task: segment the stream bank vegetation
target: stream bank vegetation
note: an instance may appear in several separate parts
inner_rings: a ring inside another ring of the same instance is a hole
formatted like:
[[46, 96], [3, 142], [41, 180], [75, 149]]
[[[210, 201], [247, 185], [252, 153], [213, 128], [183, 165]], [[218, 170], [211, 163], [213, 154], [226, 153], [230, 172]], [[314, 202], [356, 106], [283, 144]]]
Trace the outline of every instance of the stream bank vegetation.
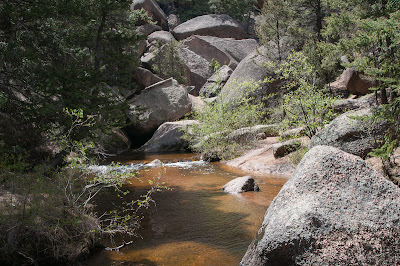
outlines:
[[[164, 186], [155, 180], [149, 191], [138, 200], [129, 198], [124, 184], [135, 178], [135, 172], [123, 174], [116, 171], [93, 173], [84, 165], [92, 163], [91, 159], [100, 159], [107, 155], [106, 143], [101, 140], [111, 137], [115, 128], [122, 128], [126, 123], [127, 106], [123, 97], [118, 92], [119, 88], [135, 92], [137, 86], [132, 82], [134, 69], [138, 66], [136, 46], [143, 37], [137, 33], [135, 24], [137, 20], [150, 21], [143, 11], [130, 11], [131, 0], [65, 1], [58, 0], [28, 1], [11, 0], [0, 2], [0, 124], [0, 237], [0, 264], [10, 265], [73, 264], [85, 258], [98, 241], [100, 236], [106, 234], [111, 236], [121, 233], [135, 236], [140, 220], [139, 210], [148, 207], [151, 202], [151, 194]], [[126, 204], [120, 209], [114, 208], [105, 213], [99, 213], [94, 209], [97, 196], [108, 191], [118, 194]]]

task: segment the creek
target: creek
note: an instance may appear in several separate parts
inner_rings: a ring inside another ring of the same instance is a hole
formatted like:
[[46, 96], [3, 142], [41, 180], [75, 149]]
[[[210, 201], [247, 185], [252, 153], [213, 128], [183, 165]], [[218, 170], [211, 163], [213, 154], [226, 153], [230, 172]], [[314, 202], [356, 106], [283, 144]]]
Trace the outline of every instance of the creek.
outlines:
[[133, 180], [132, 185], [136, 192], [144, 192], [149, 188], [147, 180], [162, 172], [161, 182], [165, 182], [172, 189], [152, 194], [156, 204], [144, 212], [144, 216], [139, 231], [140, 237], [134, 239], [134, 243], [123, 248], [119, 251], [108, 251], [104, 250], [94, 255], [87, 261], [87, 265], [238, 265], [248, 246], [255, 236], [262, 222], [266, 210], [287, 179], [282, 177], [267, 175], [252, 175], [260, 187], [261, 192], [248, 192], [237, 195], [224, 193], [221, 187], [234, 178], [250, 174], [219, 163], [206, 163], [198, 160], [196, 154], [136, 154], [132, 153], [112, 159], [126, 165], [134, 166], [147, 163], [155, 159], [159, 159], [164, 162], [163, 169], [157, 168], [139, 171], [138, 175], [143, 182]]

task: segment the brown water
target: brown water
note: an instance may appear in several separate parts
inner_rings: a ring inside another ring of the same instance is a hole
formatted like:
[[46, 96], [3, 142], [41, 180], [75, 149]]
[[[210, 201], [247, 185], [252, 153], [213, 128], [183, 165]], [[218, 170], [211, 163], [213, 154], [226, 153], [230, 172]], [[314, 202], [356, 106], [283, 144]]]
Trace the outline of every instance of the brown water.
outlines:
[[[193, 154], [159, 154], [157, 155], [132, 155], [116, 158], [123, 163], [130, 163], [149, 162], [157, 158], [166, 163], [165, 172], [161, 178], [172, 190], [154, 194], [156, 205], [146, 212], [139, 232], [142, 238], [135, 239], [134, 243], [118, 251], [104, 251], [94, 256], [88, 261], [88, 265], [232, 265], [238, 265], [261, 224], [266, 210], [269, 205], [287, 179], [274, 176], [253, 175], [262, 192], [247, 192], [239, 195], [227, 194], [222, 191], [221, 187], [232, 179], [248, 174], [217, 163], [209, 164], [184, 163], [179, 167], [167, 163], [183, 160], [198, 160]], [[160, 167], [146, 171], [141, 171], [140, 176], [145, 181], [160, 172]], [[137, 189], [147, 189], [147, 182], [134, 181], [133, 186]]]

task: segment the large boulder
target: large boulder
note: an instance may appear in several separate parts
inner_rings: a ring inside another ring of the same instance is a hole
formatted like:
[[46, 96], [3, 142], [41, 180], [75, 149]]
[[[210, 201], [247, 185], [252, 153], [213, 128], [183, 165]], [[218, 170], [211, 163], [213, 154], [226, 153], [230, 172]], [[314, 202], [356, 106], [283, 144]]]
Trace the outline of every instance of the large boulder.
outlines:
[[212, 69], [210, 68], [209, 61], [199, 55], [184, 47], [180, 47], [178, 51], [178, 55], [184, 65], [185, 71], [186, 85], [194, 86], [193, 95], [198, 96], [200, 90], [207, 80], [213, 73]]
[[400, 247], [398, 239], [400, 235], [400, 189], [368, 166], [365, 161], [358, 157], [344, 152], [334, 147], [322, 146], [316, 146], [306, 154], [289, 180], [283, 187], [268, 209], [257, 235], [249, 247], [240, 264], [242, 265], [393, 265], [398, 264], [396, 257]]
[[139, 27], [138, 25], [137, 30], [139, 34], [147, 36], [156, 31], [160, 31], [163, 29], [159, 26], [154, 24], [145, 24], [140, 26]]
[[215, 72], [211, 77], [207, 79], [207, 81], [202, 87], [199, 92], [199, 95], [203, 97], [209, 98], [216, 97], [219, 93], [221, 89], [225, 84], [231, 75], [233, 71], [232, 70], [229, 66], [225, 65], [224, 65]]
[[147, 39], [149, 43], [157, 42], [164, 43], [168, 43], [174, 41], [176, 41], [172, 34], [170, 32], [166, 31], [156, 31], [148, 35]]
[[196, 120], [183, 120], [185, 121], [169, 122], [163, 123], [156, 131], [150, 140], [143, 145], [139, 150], [146, 152], [164, 152], [183, 151], [187, 149], [189, 144], [186, 140], [182, 139], [183, 130], [191, 125], [200, 123]]
[[191, 106], [186, 88], [178, 84], [176, 80], [171, 78], [146, 88], [137, 96], [128, 101], [129, 107], [128, 117], [132, 124], [126, 128], [126, 129], [133, 142], [135, 138], [145, 137], [149, 138], [161, 124], [181, 118], [191, 110]]
[[336, 147], [346, 152], [365, 158], [369, 152], [381, 145], [387, 125], [388, 124], [384, 121], [373, 123], [366, 117], [370, 117], [373, 113], [372, 109], [367, 108], [359, 110], [347, 112], [334, 119], [331, 123], [327, 125], [315, 135], [311, 139], [309, 145], [310, 148], [319, 145], [326, 145]]
[[209, 15], [205, 15], [194, 18], [183, 23], [174, 28], [173, 33], [178, 40], [182, 40], [194, 35], [212, 36], [224, 38], [229, 38], [242, 39], [246, 38], [246, 34], [244, 29], [240, 24], [229, 16], [224, 14], [220, 15], [213, 14]]
[[[193, 94], [197, 96], [201, 88], [206, 82], [209, 77], [213, 74], [213, 72], [210, 66], [210, 62], [201, 56], [188, 49], [184, 46], [178, 46], [176, 55], [180, 60], [183, 66], [183, 73], [186, 83], [184, 84], [194, 86]], [[168, 54], [168, 50], [167, 43], [159, 48], [159, 50], [146, 54], [141, 58], [141, 62], [146, 68], [153, 69], [155, 64], [161, 60], [165, 60], [161, 55]]]
[[[247, 86], [239, 85], [245, 82], [262, 82], [265, 78], [274, 76], [273, 71], [270, 71], [266, 65], [269, 61], [269, 59], [263, 55], [265, 48], [263, 47], [258, 48], [241, 61], [232, 74], [221, 91], [221, 95], [223, 96], [223, 101], [229, 101], [240, 98], [246, 94]], [[254, 92], [255, 96], [261, 98], [269, 94], [278, 92], [279, 85], [281, 81], [277, 80], [271, 83], [261, 84], [260, 89]]]
[[235, 194], [241, 193], [249, 191], [260, 191], [259, 187], [255, 181], [251, 176], [242, 176], [244, 177], [239, 177], [232, 180], [223, 186], [223, 190], [228, 193]]
[[353, 68], [349, 68], [344, 71], [337, 79], [337, 80], [329, 84], [333, 93], [337, 95], [346, 95], [350, 94], [359, 95], [365, 95], [371, 92], [369, 89], [372, 87], [377, 86], [377, 81], [371, 77], [366, 76], [359, 72]]
[[139, 67], [134, 71], [134, 75], [133, 75], [136, 81], [141, 85], [145, 87], [148, 87], [152, 85], [161, 81], [162, 81], [162, 79], [145, 68]]
[[242, 60], [251, 53], [259, 46], [256, 40], [252, 39], [246, 39], [238, 40], [231, 38], [222, 38], [210, 36], [203, 36], [195, 35], [182, 41], [187, 48], [211, 62], [213, 60], [217, 61], [221, 65], [227, 65], [234, 70], [239, 63]]
[[377, 100], [375, 95], [373, 94], [367, 94], [369, 95], [362, 96], [358, 98], [343, 99], [336, 101], [335, 102], [333, 106], [334, 111], [339, 113], [343, 113], [350, 110], [360, 109], [367, 108], [376, 107], [377, 105]]
[[131, 10], [138, 10], [143, 8], [147, 12], [149, 16], [153, 18], [153, 20], [157, 22], [157, 24], [163, 28], [164, 30], [168, 30], [168, 27], [167, 18], [164, 12], [154, 0], [134, 0], [132, 4], [131, 5]]

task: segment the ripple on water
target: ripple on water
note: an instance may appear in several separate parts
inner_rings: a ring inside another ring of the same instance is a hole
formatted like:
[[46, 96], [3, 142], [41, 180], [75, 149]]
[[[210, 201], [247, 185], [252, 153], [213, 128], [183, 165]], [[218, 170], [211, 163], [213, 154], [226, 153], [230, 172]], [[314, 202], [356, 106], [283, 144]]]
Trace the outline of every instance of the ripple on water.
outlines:
[[[249, 192], [238, 195], [227, 194], [222, 191], [222, 186], [234, 178], [245, 174], [221, 168], [219, 163], [208, 163], [201, 161], [185, 161], [194, 155], [184, 155], [182, 163], [176, 155], [171, 155], [170, 159], [163, 157], [165, 171], [162, 175], [161, 182], [165, 182], [172, 190], [154, 194], [156, 206], [148, 210], [145, 214], [140, 232], [141, 238], [136, 239], [133, 244], [122, 249], [118, 252], [104, 251], [88, 260], [88, 265], [194, 265], [238, 265], [262, 222], [265, 211], [284, 183], [286, 179], [267, 176], [253, 176], [260, 187], [261, 192]], [[144, 171], [139, 171], [138, 176], [143, 182], [133, 182], [133, 189], [146, 189], [146, 179], [151, 179], [160, 172], [159, 167]], [[135, 165], [147, 163], [157, 158], [156, 154], [150, 158], [142, 157], [139, 161], [124, 157], [124, 162]]]

